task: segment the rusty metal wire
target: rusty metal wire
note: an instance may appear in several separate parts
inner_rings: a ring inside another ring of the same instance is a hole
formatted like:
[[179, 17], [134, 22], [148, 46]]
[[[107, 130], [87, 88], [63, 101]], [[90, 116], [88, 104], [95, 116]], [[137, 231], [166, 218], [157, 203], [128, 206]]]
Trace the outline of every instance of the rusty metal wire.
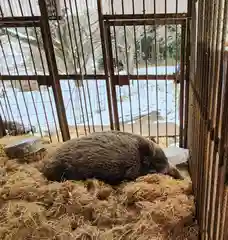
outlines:
[[[135, 52], [136, 60], [135, 58], [136, 63], [137, 79], [137, 91], [138, 95], [140, 94], [139, 83], [138, 77], [139, 75], [138, 57], [137, 50], [136, 31], [136, 27], [135, 24], [133, 25], [134, 31], [134, 40]], [[139, 132], [140, 130], [140, 135], [142, 135], [142, 121], [141, 117], [142, 119], [141, 110], [141, 104], [140, 97], [138, 102], [139, 106], [139, 123], [140, 127]], [[132, 3], [133, 16], [135, 13], [135, 1], [133, 0]], [[157, 141], [158, 143], [158, 139], [157, 137]]]
[[[158, 65], [157, 47], [157, 41], [156, 37], [155, 37], [154, 41], [155, 45], [155, 73], [156, 77], [155, 75], [156, 85], [156, 109], [158, 109], [158, 81], [157, 77], [158, 73], [157, 69]], [[159, 122], [158, 113], [156, 117], [157, 122], [156, 126], [157, 130], [157, 142], [159, 145], [159, 127], [158, 120]], [[154, 14], [156, 17], [156, 0], [154, 0], [153, 4], [154, 10]], [[154, 32], [155, 36], [157, 35], [156, 27], [155, 29], [154, 27]], [[156, 21], [156, 18], [155, 19]], [[175, 143], [176, 145], [176, 142]]]
[[[124, 42], [125, 46], [126, 62], [127, 74], [129, 78], [130, 71], [129, 73], [129, 62], [128, 49], [129, 47], [127, 45], [126, 28], [125, 24], [123, 27], [124, 27]], [[131, 125], [131, 131], [134, 132], [133, 122], [132, 109], [131, 93], [131, 89], [129, 84], [128, 92], [129, 91], [128, 97], [129, 95], [129, 100], [130, 116], [131, 118], [130, 117]], [[125, 12], [124, 5], [124, 0], [122, 0], [122, 14], [126, 13]]]
[[[49, 24], [49, 28], [43, 27], [48, 23], [44, 19], [44, 13], [40, 9], [38, 4], [33, 4], [33, 0], [26, 0], [28, 4], [18, 0], [7, 0], [7, 4], [2, 7], [3, 19], [2, 30], [14, 28], [14, 36], [9, 35], [18, 41], [18, 50], [21, 54], [22, 64], [19, 70], [15, 63], [16, 74], [12, 77], [7, 71], [1, 76], [3, 82], [7, 79], [13, 83], [20, 74], [18, 84], [22, 87], [23, 81], [27, 81], [28, 89], [32, 89], [32, 81], [38, 81], [38, 89], [43, 109], [44, 121], [39, 117], [40, 113], [37, 107], [34, 91], [29, 91], [34, 110], [34, 115], [32, 119], [36, 118], [37, 129], [43, 137], [43, 121], [45, 123], [50, 140], [54, 134], [60, 141], [59, 134], [69, 131], [72, 137], [98, 130], [113, 129], [113, 117], [115, 121], [115, 128], [157, 138], [157, 143], [163, 138], [167, 147], [170, 143], [177, 144], [177, 136], [183, 134], [184, 99], [177, 105], [177, 98], [178, 92], [184, 93], [184, 68], [181, 69], [182, 79], [181, 90], [176, 82], [172, 90], [173, 98], [173, 108], [174, 116], [170, 123], [168, 115], [170, 111], [170, 106], [168, 94], [170, 94], [170, 83], [177, 71], [177, 55], [171, 60], [174, 67], [174, 74], [168, 71], [168, 25], [176, 29], [173, 33], [173, 39], [176, 39], [176, 52], [184, 52], [186, 43], [182, 41], [181, 47], [177, 44], [178, 27], [185, 28], [187, 13], [187, 1], [180, 2], [176, 0], [174, 5], [165, 0], [162, 4], [155, 0], [153, 2], [129, 0], [128, 2], [122, 0], [98, 1], [93, 3], [86, 0], [66, 0], [58, 2], [46, 2]], [[40, 88], [40, 85], [52, 86], [55, 99], [61, 91], [64, 96], [63, 104], [54, 105], [49, 87], [46, 88], [50, 102], [55, 134], [49, 123], [50, 115], [43, 99], [43, 89]], [[153, 44], [148, 55], [154, 58], [153, 65], [146, 56], [142, 61], [141, 50], [143, 37], [147, 41], [150, 35], [155, 35], [152, 40]], [[31, 128], [31, 114], [24, 98], [23, 102], [27, 110], [26, 115]], [[163, 54], [165, 64], [163, 73], [161, 74], [160, 58], [158, 54]], [[98, 51], [102, 52], [103, 70], [99, 70]], [[29, 65], [22, 43], [27, 42], [27, 49], [30, 60]], [[44, 37], [44, 28], [51, 32], [51, 43], [48, 37]], [[11, 116], [9, 104], [3, 115], [7, 117]], [[53, 45], [54, 53], [43, 48], [49, 44]], [[125, 58], [123, 73], [119, 69], [124, 54]], [[22, 40], [18, 26], [24, 28], [24, 35]], [[68, 115], [59, 117], [62, 108]], [[163, 32], [163, 49], [162, 51], [160, 32]], [[134, 57], [133, 69], [130, 62], [133, 53]], [[145, 89], [143, 101], [141, 97], [143, 88]], [[68, 133], [64, 133], [64, 139], [68, 139]], [[106, 59], [107, 52], [113, 57]], [[182, 59], [180, 65], [184, 66], [185, 59]], [[178, 130], [178, 121], [179, 115], [180, 134]], [[54, 63], [50, 69], [50, 61]], [[23, 123], [23, 115], [19, 120]], [[124, 38], [120, 44], [120, 37]], [[20, 72], [23, 66], [25, 71]], [[162, 117], [165, 122], [160, 122]], [[129, 53], [129, 47], [133, 49]], [[101, 85], [106, 88], [103, 91]], [[160, 88], [166, 88], [160, 92]], [[159, 115], [162, 109], [163, 115]], [[18, 114], [20, 108], [18, 103]], [[24, 90], [21, 95], [25, 95]], [[119, 49], [122, 44], [122, 50]], [[133, 17], [134, 21], [130, 21]]]

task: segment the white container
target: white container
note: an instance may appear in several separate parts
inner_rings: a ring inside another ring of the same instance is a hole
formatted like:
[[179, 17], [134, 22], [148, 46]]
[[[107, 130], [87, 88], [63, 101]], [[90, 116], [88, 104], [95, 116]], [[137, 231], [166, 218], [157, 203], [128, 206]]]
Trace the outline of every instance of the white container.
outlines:
[[163, 149], [164, 152], [167, 157], [169, 162], [173, 165], [177, 165], [182, 164], [187, 162], [189, 157], [189, 150], [187, 149], [177, 147], [173, 146], [172, 147], [164, 148]]

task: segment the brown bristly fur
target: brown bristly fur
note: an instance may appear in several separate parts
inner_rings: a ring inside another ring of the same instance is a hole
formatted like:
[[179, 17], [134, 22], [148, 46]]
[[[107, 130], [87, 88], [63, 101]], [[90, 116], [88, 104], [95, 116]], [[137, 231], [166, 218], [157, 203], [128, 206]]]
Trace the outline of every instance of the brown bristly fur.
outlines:
[[168, 171], [169, 167], [168, 161], [162, 149], [154, 142], [139, 135], [115, 131], [109, 131], [105, 132], [97, 132], [83, 137], [70, 140], [66, 142], [52, 155], [50, 160], [43, 167], [42, 171], [48, 180], [56, 181], [69, 180], [84, 180], [94, 178], [104, 181], [110, 184], [118, 184], [123, 181], [134, 180], [138, 177], [149, 173], [150, 172], [165, 173]]

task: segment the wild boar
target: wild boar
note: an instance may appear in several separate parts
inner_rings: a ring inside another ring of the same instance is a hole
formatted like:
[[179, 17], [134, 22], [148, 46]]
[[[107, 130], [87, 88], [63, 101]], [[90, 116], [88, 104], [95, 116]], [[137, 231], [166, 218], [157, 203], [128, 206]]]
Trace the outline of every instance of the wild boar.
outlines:
[[104, 132], [96, 132], [89, 135], [67, 141], [56, 150], [41, 170], [48, 180], [54, 181], [75, 180], [84, 180], [94, 178], [105, 182], [111, 185], [115, 185], [119, 184], [123, 181], [127, 181], [134, 180], [138, 177], [150, 173], [170, 174], [176, 178], [182, 179], [181, 175], [178, 175], [178, 171], [173, 168], [169, 163], [162, 149], [154, 142], [139, 135], [117, 131], [108, 131]]

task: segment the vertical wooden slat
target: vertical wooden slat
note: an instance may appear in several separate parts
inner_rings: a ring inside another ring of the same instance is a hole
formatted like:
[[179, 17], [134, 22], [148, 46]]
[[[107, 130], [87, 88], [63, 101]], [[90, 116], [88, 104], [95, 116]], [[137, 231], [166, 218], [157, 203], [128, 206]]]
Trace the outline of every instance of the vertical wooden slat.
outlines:
[[[191, 54], [197, 53], [196, 57], [191, 55], [190, 69], [190, 99], [189, 103], [191, 104], [189, 111], [189, 127], [188, 144], [191, 154], [190, 166], [192, 173], [193, 184], [196, 196], [196, 202], [197, 216], [200, 230], [199, 239], [207, 240], [212, 239], [214, 240], [227, 239], [225, 228], [227, 227], [228, 219], [226, 207], [227, 205], [227, 195], [225, 189], [224, 181], [226, 170], [226, 157], [227, 159], [226, 148], [227, 140], [226, 134], [228, 125], [227, 114], [227, 109], [224, 113], [225, 100], [227, 103], [226, 92], [226, 77], [224, 77], [224, 37], [227, 27], [227, 1], [223, 0], [203, 0], [198, 1], [199, 9], [195, 11], [194, 3], [192, 6], [192, 35], [196, 32], [196, 36], [192, 36], [192, 44], [197, 37], [197, 44], [192, 46]], [[196, 20], [197, 13], [199, 17], [197, 22]]]
[[181, 53], [180, 72], [181, 73], [180, 80], [180, 111], [179, 109], [180, 115], [180, 128], [179, 133], [180, 137], [179, 142], [180, 147], [183, 147], [184, 123], [184, 93], [185, 75], [185, 65], [186, 55], [185, 51], [186, 41], [186, 24], [182, 24], [181, 29]]

